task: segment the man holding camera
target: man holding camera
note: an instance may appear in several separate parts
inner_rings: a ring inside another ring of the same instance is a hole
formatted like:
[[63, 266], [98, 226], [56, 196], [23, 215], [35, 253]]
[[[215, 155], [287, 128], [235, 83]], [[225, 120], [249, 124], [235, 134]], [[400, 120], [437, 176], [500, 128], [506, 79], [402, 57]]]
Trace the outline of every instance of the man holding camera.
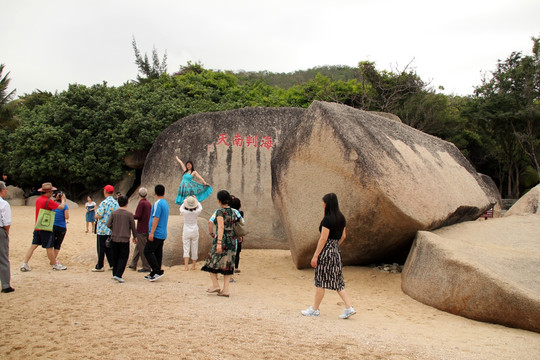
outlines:
[[[25, 256], [23, 264], [20, 269], [22, 272], [32, 271], [28, 264], [31, 257], [36, 248], [41, 245], [42, 247], [46, 249], [48, 258], [53, 270], [66, 270], [66, 267], [61, 264], [56, 262], [56, 258], [54, 248], [54, 237], [52, 231], [39, 230], [35, 229], [33, 233], [33, 241]], [[54, 190], [58, 190], [49, 182], [41, 184], [43, 186], [37, 190], [43, 194], [36, 200], [35, 208], [36, 212], [35, 218], [37, 222], [40, 209], [54, 210], [58, 209], [61, 210], [65, 208], [66, 198], [62, 192], [60, 205], [51, 199]]]

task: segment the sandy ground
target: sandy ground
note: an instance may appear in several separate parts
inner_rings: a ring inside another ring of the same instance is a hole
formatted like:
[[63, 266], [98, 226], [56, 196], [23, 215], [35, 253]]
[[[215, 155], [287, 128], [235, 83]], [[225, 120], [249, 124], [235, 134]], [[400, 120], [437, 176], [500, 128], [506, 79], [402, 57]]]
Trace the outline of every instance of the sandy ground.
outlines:
[[31, 242], [34, 207], [12, 207], [13, 217], [10, 248], [13, 293], [0, 295], [0, 326], [2, 337], [0, 344], [0, 359], [252, 359], [540, 359], [540, 334], [471, 320], [443, 312], [422, 304], [410, 298], [400, 290], [400, 274], [392, 274], [366, 267], [344, 267], [346, 288], [357, 311], [356, 315], [346, 320], [338, 319], [344, 305], [336, 292], [327, 292], [322, 304], [320, 318], [303, 317], [299, 311], [311, 305], [314, 293], [313, 270], [296, 270], [287, 250], [243, 250], [241, 258], [240, 273], [231, 287], [231, 298], [222, 298], [204, 291], [210, 286], [209, 275], [199, 270], [184, 272], [182, 266], [165, 267], [165, 277], [151, 284], [139, 273], [126, 269], [124, 285], [112, 280], [111, 272], [91, 273], [96, 257], [80, 255], [91, 254], [95, 246], [95, 235], [85, 233], [84, 208], [72, 209], [67, 234], [59, 259], [69, 270], [55, 272], [49, 267], [44, 249], [38, 248], [30, 262], [31, 272], [23, 273], [19, 271], [24, 254]]

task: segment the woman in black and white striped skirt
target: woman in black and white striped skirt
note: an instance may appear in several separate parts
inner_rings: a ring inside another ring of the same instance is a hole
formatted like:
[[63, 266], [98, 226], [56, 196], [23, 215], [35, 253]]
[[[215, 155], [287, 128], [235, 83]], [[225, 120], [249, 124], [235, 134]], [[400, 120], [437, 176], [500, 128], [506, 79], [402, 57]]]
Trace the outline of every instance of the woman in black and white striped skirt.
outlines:
[[314, 282], [316, 289], [314, 305], [300, 312], [306, 316], [320, 316], [319, 306], [325, 294], [325, 289], [334, 290], [340, 295], [346, 306], [345, 310], [339, 317], [343, 319], [348, 318], [356, 313], [354, 309], [351, 305], [348, 297], [344, 289], [345, 285], [342, 273], [342, 266], [339, 245], [346, 239], [346, 222], [345, 218], [339, 209], [337, 196], [333, 193], [328, 193], [323, 198], [324, 217], [319, 227], [320, 236], [316, 250], [310, 264], [315, 268]]

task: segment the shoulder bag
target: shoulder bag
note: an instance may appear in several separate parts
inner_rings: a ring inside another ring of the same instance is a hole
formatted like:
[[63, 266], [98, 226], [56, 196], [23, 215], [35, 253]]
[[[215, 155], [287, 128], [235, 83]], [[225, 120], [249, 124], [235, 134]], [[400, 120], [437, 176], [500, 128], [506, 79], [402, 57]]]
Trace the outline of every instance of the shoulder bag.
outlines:
[[47, 231], [52, 232], [53, 230], [54, 223], [55, 217], [55, 211], [47, 210], [48, 203], [50, 199], [49, 198], [46, 202], [45, 206], [46, 207], [39, 210], [38, 217], [36, 223], [35, 229], [43, 231]]
[[236, 238], [238, 238], [243, 237], [249, 233], [248, 229], [246, 228], [245, 223], [242, 223], [239, 219], [233, 223], [232, 227]]

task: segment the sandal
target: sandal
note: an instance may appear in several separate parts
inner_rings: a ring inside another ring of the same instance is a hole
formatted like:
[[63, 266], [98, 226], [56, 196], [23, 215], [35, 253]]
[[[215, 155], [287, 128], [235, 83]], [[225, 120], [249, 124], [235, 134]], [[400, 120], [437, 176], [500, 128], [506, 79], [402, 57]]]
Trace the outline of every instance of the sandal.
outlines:
[[221, 291], [221, 289], [220, 288], [216, 288], [214, 289], [207, 289], [207, 293], [220, 293]]
[[221, 292], [220, 292], [216, 295], [218, 296], [225, 297], [229, 297], [229, 294], [225, 294]]

